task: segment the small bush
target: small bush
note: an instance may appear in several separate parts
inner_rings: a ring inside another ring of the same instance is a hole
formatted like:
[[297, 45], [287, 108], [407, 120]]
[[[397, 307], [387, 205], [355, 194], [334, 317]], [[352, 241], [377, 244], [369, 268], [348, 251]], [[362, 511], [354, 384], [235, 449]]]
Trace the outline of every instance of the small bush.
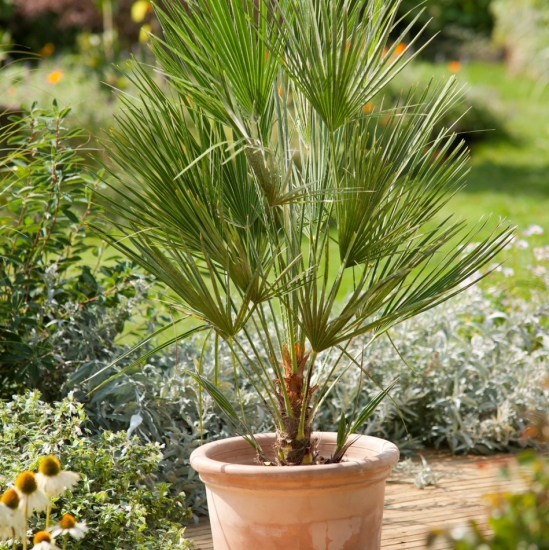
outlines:
[[549, 79], [549, 65], [547, 51], [549, 44], [549, 7], [546, 2], [541, 2], [537, 0], [493, 0], [492, 5], [492, 10], [495, 16], [494, 41], [505, 50], [507, 65], [513, 73], [524, 73], [541, 81], [545, 85]]
[[71, 144], [82, 133], [77, 129], [69, 131], [64, 127], [70, 109], [60, 110], [55, 102], [51, 110], [42, 110], [34, 106], [19, 117], [11, 117], [16, 125], [9, 140], [12, 150], [10, 156], [3, 161], [0, 183], [0, 397], [8, 397], [27, 388], [39, 387], [48, 400], [59, 399], [66, 377], [81, 364], [109, 358], [115, 337], [122, 333], [135, 305], [140, 302], [147, 314], [152, 311], [145, 301], [150, 284], [131, 262], [105, 258], [103, 243], [98, 239], [90, 239], [87, 223], [97, 220], [100, 211], [93, 201], [100, 180], [87, 172], [81, 151]]
[[[523, 470], [523, 477], [528, 489], [518, 494], [506, 493], [491, 495], [491, 510], [489, 522], [492, 533], [487, 535], [480, 530], [476, 522], [471, 521], [468, 528], [455, 528], [448, 531], [436, 531], [430, 534], [428, 547], [431, 547], [439, 538], [445, 538], [448, 548], [455, 550], [549, 550], [549, 461], [528, 451], [518, 458]], [[509, 472], [506, 467], [502, 472], [505, 477]]]
[[[184, 506], [183, 495], [175, 498], [169, 495], [169, 484], [157, 482], [157, 467], [163, 456], [159, 444], [152, 443], [144, 444], [136, 438], [129, 438], [124, 431], [114, 433], [106, 431], [96, 438], [88, 438], [81, 427], [87, 420], [82, 406], [71, 397], [53, 405], [42, 402], [38, 393], [28, 393], [23, 396], [15, 396], [12, 402], [0, 402], [0, 489], [6, 490], [20, 471], [35, 469], [40, 458], [48, 454], [54, 454], [60, 458], [64, 468], [78, 472], [83, 478], [70, 495], [58, 499], [52, 512], [52, 520], [56, 523], [65, 512], [87, 522], [90, 532], [80, 543], [81, 550], [171, 550], [188, 548], [180, 522], [190, 517], [190, 510]], [[31, 529], [39, 521], [35, 515], [30, 522]], [[0, 549], [7, 549], [8, 545], [0, 545]]]

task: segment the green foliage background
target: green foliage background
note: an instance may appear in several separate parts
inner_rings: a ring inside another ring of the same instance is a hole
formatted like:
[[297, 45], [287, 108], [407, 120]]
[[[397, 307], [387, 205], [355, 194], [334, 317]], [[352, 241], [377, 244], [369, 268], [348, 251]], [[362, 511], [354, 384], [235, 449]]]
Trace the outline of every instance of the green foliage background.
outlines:
[[73, 143], [84, 135], [79, 129], [69, 130], [65, 125], [70, 109], [59, 109], [55, 101], [52, 108], [43, 111], [35, 106], [12, 118], [12, 125], [5, 130], [7, 142], [11, 148], [6, 159], [0, 159], [0, 397], [8, 397], [27, 388], [39, 387], [48, 400], [59, 399], [67, 376], [83, 362], [94, 357], [108, 358], [116, 336], [123, 332], [135, 300], [141, 301], [147, 312], [146, 298], [148, 290], [144, 276], [136, 271], [132, 263], [107, 256], [100, 240], [90, 240], [87, 223], [98, 219], [100, 208], [92, 202], [100, 180], [89, 171], [84, 162], [84, 152]]
[[[429, 19], [432, 19], [428, 32], [432, 35], [444, 30], [447, 25], [457, 25], [463, 28], [468, 28], [477, 33], [489, 35], [493, 28], [494, 22], [493, 16], [490, 10], [491, 0], [430, 0], [423, 5], [427, 8], [422, 18], [426, 23]], [[420, 3], [415, 0], [404, 0], [400, 9], [401, 13], [405, 14], [411, 10], [416, 9]]]
[[[190, 511], [185, 507], [183, 495], [175, 498], [169, 495], [169, 484], [159, 483], [155, 475], [162, 453], [158, 443], [145, 444], [136, 437], [130, 438], [123, 430], [116, 433], [105, 431], [95, 439], [90, 437], [81, 429], [87, 419], [82, 406], [70, 396], [51, 406], [42, 401], [38, 392], [15, 396], [11, 402], [0, 401], [0, 488], [3, 492], [12, 485], [17, 474], [24, 470], [36, 470], [40, 458], [51, 453], [61, 460], [63, 468], [79, 473], [83, 477], [72, 492], [56, 500], [52, 513], [52, 522], [58, 522], [64, 513], [71, 513], [79, 521], [86, 521], [91, 532], [77, 545], [81, 550], [185, 550], [188, 546], [183, 539], [184, 532], [180, 522], [190, 518]], [[30, 525], [34, 531], [44, 528], [45, 516], [31, 518]], [[6, 544], [0, 544], [2, 550], [9, 548]]]
[[[438, 531], [431, 534], [428, 546], [432, 549], [441, 535], [446, 539], [449, 548], [453, 550], [506, 550], [510, 549], [525, 550], [547, 550], [549, 546], [549, 462], [546, 458], [527, 452], [519, 456], [519, 463], [522, 468], [521, 476], [525, 482], [526, 490], [518, 494], [506, 493], [498, 493], [490, 495], [491, 502], [489, 524], [492, 532], [488, 534], [474, 521], [470, 522], [468, 529], [453, 529], [442, 533]], [[502, 476], [516, 475], [516, 468], [506, 467], [502, 471]]]

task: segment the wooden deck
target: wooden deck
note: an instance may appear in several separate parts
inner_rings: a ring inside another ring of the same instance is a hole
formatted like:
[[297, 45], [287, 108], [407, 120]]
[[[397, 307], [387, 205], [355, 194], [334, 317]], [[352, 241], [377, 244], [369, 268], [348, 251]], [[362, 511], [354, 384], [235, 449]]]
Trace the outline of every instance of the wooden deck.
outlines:
[[[408, 550], [425, 548], [426, 536], [431, 529], [462, 524], [474, 518], [483, 529], [487, 529], [487, 511], [483, 496], [499, 491], [519, 491], [523, 489], [523, 483], [518, 476], [511, 481], [502, 479], [499, 475], [499, 469], [507, 461], [512, 460], [511, 455], [498, 455], [490, 457], [452, 457], [446, 454], [429, 452], [424, 454], [432, 470], [442, 476], [435, 486], [430, 486], [422, 490], [414, 486], [414, 476], [399, 474], [393, 474], [389, 479], [387, 485], [382, 540], [382, 550]], [[213, 550], [210, 527], [207, 518], [201, 518], [198, 526], [187, 527], [185, 535], [189, 540], [194, 540], [197, 550]], [[439, 545], [440, 550], [444, 549], [444, 545]]]

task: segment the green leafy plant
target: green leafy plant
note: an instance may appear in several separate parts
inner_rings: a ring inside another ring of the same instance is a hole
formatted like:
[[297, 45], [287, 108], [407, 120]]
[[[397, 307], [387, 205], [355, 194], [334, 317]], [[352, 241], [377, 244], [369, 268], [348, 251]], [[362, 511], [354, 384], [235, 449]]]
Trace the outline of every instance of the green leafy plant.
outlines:
[[497, 44], [505, 49], [507, 64], [510, 70], [516, 73], [524, 73], [539, 80], [544, 87], [549, 80], [549, 69], [546, 52], [549, 41], [549, 33], [547, 23], [549, 19], [549, 7], [546, 2], [537, 0], [493, 0], [491, 7], [495, 17], [494, 40]]
[[[20, 472], [36, 469], [45, 454], [53, 454], [59, 458], [64, 468], [78, 471], [82, 479], [71, 491], [53, 500], [50, 524], [58, 524], [64, 514], [73, 514], [87, 524], [90, 534], [79, 543], [79, 548], [91, 550], [97, 548], [108, 550], [116, 549], [159, 550], [188, 548], [180, 522], [190, 518], [190, 511], [185, 507], [182, 495], [174, 498], [168, 493], [169, 485], [155, 480], [157, 467], [162, 455], [159, 444], [144, 444], [136, 438], [129, 438], [124, 431], [116, 433], [106, 431], [96, 438], [88, 438], [82, 428], [87, 419], [82, 406], [71, 397], [52, 405], [44, 403], [37, 392], [29, 392], [8, 402], [0, 401], [0, 488], [4, 491], [10, 487]], [[34, 514], [29, 520], [29, 527], [34, 530], [44, 519]], [[9, 546], [0, 544], [1, 549]]]
[[[433, 59], [441, 54], [455, 58], [459, 55], [465, 44], [472, 41], [476, 42], [477, 48], [480, 41], [488, 42], [494, 25], [494, 17], [491, 10], [492, 0], [429, 0], [425, 5], [425, 11], [420, 19], [422, 23], [432, 20], [423, 40], [437, 36], [432, 44], [427, 50], [426, 54]], [[417, 7], [418, 2], [414, 0], [403, 0], [400, 10], [401, 15], [405, 16], [410, 11]]]
[[[523, 469], [522, 476], [527, 487], [525, 491], [518, 494], [504, 493], [491, 495], [491, 511], [489, 523], [493, 533], [487, 535], [481, 530], [476, 522], [472, 521], [467, 528], [453, 529], [449, 531], [436, 531], [430, 534], [428, 544], [430, 548], [439, 538], [444, 538], [453, 550], [485, 550], [530, 549], [547, 550], [549, 546], [549, 463], [547, 459], [530, 451], [519, 456], [518, 461]], [[501, 473], [505, 476], [510, 475], [507, 467]]]
[[[95, 357], [107, 357], [115, 336], [121, 333], [132, 309], [131, 301], [136, 298], [146, 300], [147, 281], [130, 262], [116, 260], [98, 265], [105, 251], [104, 243], [88, 238], [86, 223], [97, 218], [99, 207], [93, 204], [94, 195], [100, 184], [99, 179], [87, 171], [80, 148], [71, 145], [82, 133], [80, 129], [68, 130], [63, 126], [71, 109], [60, 110], [55, 102], [50, 110], [42, 110], [35, 106], [10, 117], [11, 122], [3, 131], [9, 149], [0, 164], [0, 396], [8, 396], [27, 387], [40, 387], [48, 399], [59, 398], [65, 378], [80, 364]], [[103, 338], [94, 337], [102, 331]], [[130, 307], [122, 307], [130, 301]]]
[[[363, 4], [327, 0], [259, 2], [196, 0], [183, 7], [173, 0], [156, 13], [163, 27], [163, 38], [152, 38], [153, 49], [170, 88], [165, 92], [140, 68], [128, 76], [139, 91], [141, 104], [127, 100], [109, 144], [113, 197], [103, 196], [120, 236], [96, 230], [169, 289], [165, 299], [180, 318], [158, 330], [175, 330], [157, 350], [192, 334], [203, 333], [216, 349], [221, 340], [231, 348], [235, 389], [243, 376], [254, 386], [277, 431], [276, 461], [282, 465], [309, 464], [319, 460], [312, 435], [314, 420], [335, 385], [348, 369], [358, 369], [367, 378], [362, 352], [350, 354], [352, 341], [365, 336], [365, 349], [377, 338], [390, 338], [391, 328], [445, 301], [481, 278], [476, 271], [490, 260], [512, 239], [513, 227], [503, 224], [471, 251], [463, 252], [485, 224], [465, 230], [466, 221], [439, 220], [436, 215], [462, 185], [468, 154], [450, 130], [432, 136], [432, 128], [463, 95], [455, 79], [406, 94], [399, 110], [365, 112], [364, 107], [411, 61], [415, 38], [399, 56], [394, 53], [413, 23], [389, 46], [400, 2], [371, 0]], [[261, 456], [242, 406], [239, 414], [217, 383], [217, 375], [206, 377], [198, 360], [196, 370], [186, 370], [216, 402]], [[328, 461], [339, 461], [359, 418], [364, 423], [377, 400], [341, 419], [340, 444]], [[187, 319], [199, 320], [193, 328], [178, 333], [178, 324]], [[387, 125], [378, 125], [379, 117], [389, 117]], [[336, 357], [328, 369], [326, 357]]]

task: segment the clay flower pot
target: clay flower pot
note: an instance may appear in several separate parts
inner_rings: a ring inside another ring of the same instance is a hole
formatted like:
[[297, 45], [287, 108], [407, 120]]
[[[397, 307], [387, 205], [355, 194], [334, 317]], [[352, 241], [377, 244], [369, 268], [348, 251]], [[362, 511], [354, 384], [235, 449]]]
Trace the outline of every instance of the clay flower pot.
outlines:
[[[235, 437], [204, 445], [191, 454], [191, 464], [206, 485], [210, 519], [215, 550], [378, 550], [380, 546], [385, 487], [385, 482], [400, 455], [397, 447], [388, 441], [368, 436], [361, 436], [347, 452], [347, 460], [339, 464], [289, 467], [262, 466], [255, 463], [255, 452], [243, 438]], [[336, 433], [317, 432], [320, 454], [328, 458], [336, 447]], [[275, 434], [261, 434], [255, 437], [267, 455], [275, 440]]]

